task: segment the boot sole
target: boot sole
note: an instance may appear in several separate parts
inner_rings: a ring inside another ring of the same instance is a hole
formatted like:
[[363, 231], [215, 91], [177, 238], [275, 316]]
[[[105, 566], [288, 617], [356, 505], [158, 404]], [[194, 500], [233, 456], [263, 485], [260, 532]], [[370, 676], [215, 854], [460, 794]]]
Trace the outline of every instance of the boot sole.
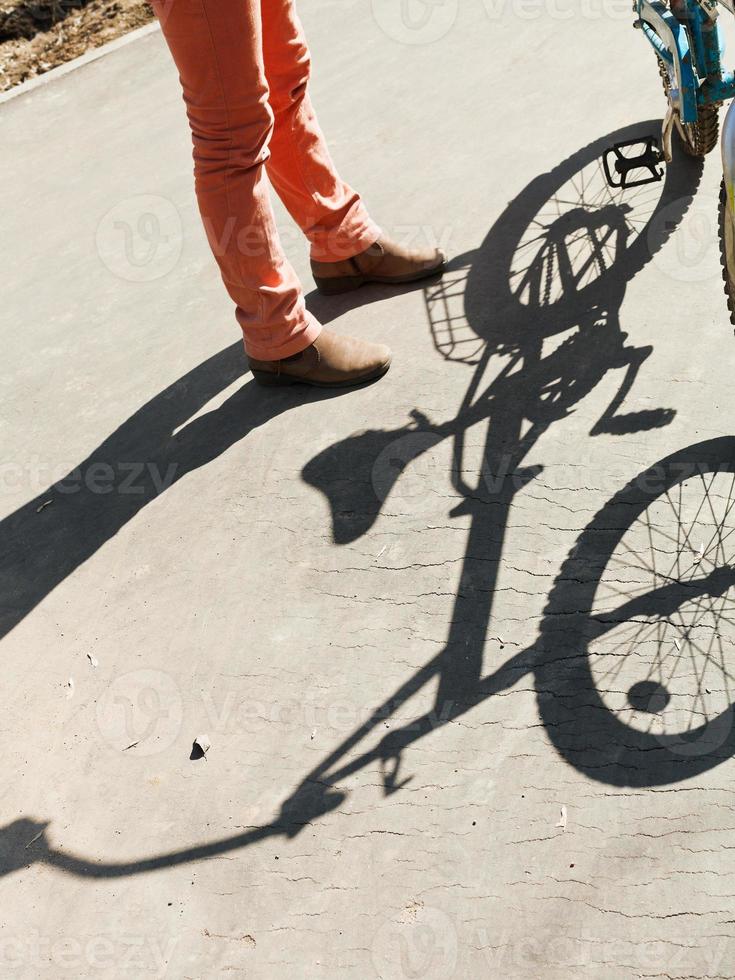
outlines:
[[369, 374], [356, 378], [343, 381], [331, 382], [321, 382], [282, 373], [278, 374], [255, 369], [251, 369], [253, 379], [260, 385], [264, 387], [283, 387], [301, 384], [319, 388], [334, 389], [355, 388], [377, 380], [387, 373], [391, 365], [391, 361], [388, 362]]
[[425, 270], [419, 273], [413, 273], [403, 276], [393, 277], [367, 276], [347, 276], [328, 278], [313, 276], [317, 288], [323, 295], [336, 295], [353, 291], [364, 285], [372, 283], [392, 285], [406, 284], [430, 278], [444, 272], [446, 267], [446, 260], [439, 265], [431, 269]]

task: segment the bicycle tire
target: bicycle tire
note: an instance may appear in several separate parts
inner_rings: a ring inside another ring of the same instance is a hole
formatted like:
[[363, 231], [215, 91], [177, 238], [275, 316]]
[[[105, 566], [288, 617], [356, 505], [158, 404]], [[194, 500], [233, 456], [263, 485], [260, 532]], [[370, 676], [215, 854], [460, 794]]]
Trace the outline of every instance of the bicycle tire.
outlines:
[[[676, 126], [683, 148], [688, 155], [701, 159], [708, 155], [718, 144], [719, 138], [719, 102], [700, 107], [696, 123], [682, 123], [677, 119]], [[659, 70], [665, 94], [668, 102], [670, 96], [671, 84], [668, 69], [664, 62], [659, 57], [658, 62]]]
[[723, 179], [720, 190], [719, 205], [719, 237], [722, 273], [730, 320], [735, 327], [735, 231], [726, 192], [725, 184]]

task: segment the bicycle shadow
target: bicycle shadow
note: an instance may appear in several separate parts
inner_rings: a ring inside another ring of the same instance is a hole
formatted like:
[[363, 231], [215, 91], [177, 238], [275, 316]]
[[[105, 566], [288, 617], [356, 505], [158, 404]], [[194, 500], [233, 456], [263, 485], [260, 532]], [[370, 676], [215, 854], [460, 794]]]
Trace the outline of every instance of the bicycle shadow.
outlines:
[[[541, 470], [522, 465], [529, 451], [549, 428], [565, 417], [613, 371], [623, 371], [617, 393], [590, 433], [623, 434], [668, 425], [674, 412], [664, 407], [640, 413], [624, 413], [623, 403], [652, 348], [632, 346], [621, 327], [620, 312], [628, 284], [677, 226], [696, 192], [702, 166], [686, 160], [669, 169], [664, 188], [620, 200], [591, 179], [603, 150], [613, 142], [655, 130], [659, 123], [651, 121], [602, 138], [535, 180], [510, 204], [478, 250], [454, 260], [442, 284], [426, 288], [426, 301], [436, 345], [443, 356], [472, 365], [473, 376], [457, 417], [434, 425], [417, 411], [413, 422], [393, 431], [374, 430], [345, 440], [321, 453], [304, 468], [303, 479], [328, 499], [335, 543], [348, 543], [368, 533], [404, 469], [441, 439], [454, 439], [453, 484], [463, 502], [452, 512], [473, 517], [461, 577], [444, 649], [396, 690], [367, 720], [313, 769], [284, 801], [277, 820], [244, 833], [132, 862], [93, 862], [53, 847], [45, 836], [46, 823], [23, 818], [0, 831], [0, 872], [5, 873], [35, 860], [84, 877], [120, 877], [207, 858], [254, 844], [271, 836], [296, 837], [303, 828], [340, 805], [347, 793], [337, 784], [372, 763], [382, 766], [384, 793], [396, 793], [406, 784], [400, 772], [403, 749], [528, 675], [540, 671], [543, 691], [570, 693], [563, 661], [569, 655], [568, 638], [552, 637], [547, 622], [559, 622], [551, 601], [540, 641], [485, 676], [483, 659], [510, 508], [515, 497]], [[432, 678], [440, 679], [434, 708], [408, 726], [393, 731], [360, 753], [353, 750]], [[589, 734], [558, 725], [557, 709], [540, 704], [541, 715], [554, 742], [567, 761], [580, 768], [580, 739], [608, 737], [599, 726]], [[479, 483], [467, 484], [463, 475], [464, 432], [483, 419], [489, 423]], [[631, 758], [607, 759], [596, 775], [618, 785], [631, 778]], [[573, 602], [573, 583], [566, 583], [563, 602]], [[230, 436], [220, 436], [220, 445], [244, 429], [230, 424]], [[214, 413], [207, 431], [213, 431], [222, 409]], [[554, 741], [554, 727], [564, 730], [564, 739]], [[550, 353], [546, 348], [554, 336], [561, 340]], [[24, 846], [34, 834], [38, 837], [30, 852]]]
[[[446, 358], [474, 366], [474, 375], [457, 417], [437, 426], [417, 412], [413, 423], [397, 430], [364, 432], [328, 449], [306, 467], [302, 476], [328, 498], [335, 543], [351, 543], [369, 531], [403, 471], [442, 439], [454, 439], [453, 486], [463, 500], [449, 515], [473, 517], [445, 649], [378, 708], [373, 719], [352, 735], [308, 778], [334, 784], [375, 761], [383, 767], [385, 792], [400, 789], [400, 757], [407, 747], [544, 665], [544, 683], [553, 688], [553, 663], [565, 653], [552, 642], [547, 622], [539, 642], [484, 678], [482, 666], [510, 510], [517, 494], [542, 471], [523, 467], [524, 458], [547, 430], [565, 417], [613, 371], [623, 371], [617, 393], [589, 433], [620, 436], [668, 425], [676, 413], [665, 408], [635, 412], [623, 412], [624, 401], [653, 348], [631, 346], [619, 320], [627, 286], [678, 225], [698, 185], [701, 167], [689, 161], [668, 171], [665, 186], [623, 194], [608, 189], [599, 160], [604, 150], [612, 143], [639, 135], [654, 123], [633, 127], [599, 140], [532, 183], [508, 207], [478, 250], [455, 259], [440, 286], [426, 290], [427, 308], [437, 348]], [[440, 681], [435, 703], [429, 713], [382, 738], [378, 745], [340, 765], [340, 760], [435, 676]], [[463, 477], [464, 434], [481, 421], [489, 422], [479, 483], [470, 485]], [[662, 771], [656, 758], [641, 777], [638, 756], [629, 774], [623, 759], [617, 769], [600, 769], [615, 783], [650, 780]], [[542, 714], [554, 742], [555, 711], [546, 705]], [[564, 757], [579, 763], [585, 756], [568, 750], [568, 738]]]

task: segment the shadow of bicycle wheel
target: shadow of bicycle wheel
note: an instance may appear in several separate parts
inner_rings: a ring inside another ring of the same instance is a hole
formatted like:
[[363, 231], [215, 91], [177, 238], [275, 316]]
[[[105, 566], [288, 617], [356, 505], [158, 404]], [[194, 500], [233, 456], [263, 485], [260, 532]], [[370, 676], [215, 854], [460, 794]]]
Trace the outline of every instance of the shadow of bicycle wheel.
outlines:
[[721, 437], [680, 450], [639, 474], [604, 506], [582, 533], [556, 580], [542, 622], [535, 673], [539, 711], [552, 743], [565, 760], [595, 780], [619, 786], [651, 786], [672, 784], [700, 774], [731, 758], [735, 749], [735, 661], [730, 653], [735, 639], [735, 437]]

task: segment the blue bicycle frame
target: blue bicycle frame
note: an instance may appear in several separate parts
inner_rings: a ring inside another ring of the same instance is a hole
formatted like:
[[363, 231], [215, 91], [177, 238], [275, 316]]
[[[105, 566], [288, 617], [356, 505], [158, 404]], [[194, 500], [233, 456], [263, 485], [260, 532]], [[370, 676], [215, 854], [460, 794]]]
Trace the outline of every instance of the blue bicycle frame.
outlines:
[[[700, 106], [723, 102], [735, 97], [735, 73], [724, 72], [722, 67], [723, 47], [717, 19], [719, 14], [717, 0], [679, 0], [674, 4], [678, 17], [659, 0], [635, 0], [639, 19], [637, 24], [671, 73], [671, 106], [682, 124], [696, 123]], [[735, 2], [720, 0], [725, 7], [735, 14]]]
[[[723, 69], [723, 45], [718, 23], [720, 5], [735, 16], [735, 0], [670, 0], [670, 7], [659, 0], [634, 0], [634, 8], [639, 16], [636, 23], [668, 70], [670, 81], [670, 104], [663, 128], [663, 149], [665, 160], [671, 161], [672, 132], [675, 124], [679, 126], [696, 123], [701, 108], [735, 99], [735, 73]], [[722, 129], [722, 155], [725, 186], [731, 214], [735, 216], [735, 102], [728, 110]]]

